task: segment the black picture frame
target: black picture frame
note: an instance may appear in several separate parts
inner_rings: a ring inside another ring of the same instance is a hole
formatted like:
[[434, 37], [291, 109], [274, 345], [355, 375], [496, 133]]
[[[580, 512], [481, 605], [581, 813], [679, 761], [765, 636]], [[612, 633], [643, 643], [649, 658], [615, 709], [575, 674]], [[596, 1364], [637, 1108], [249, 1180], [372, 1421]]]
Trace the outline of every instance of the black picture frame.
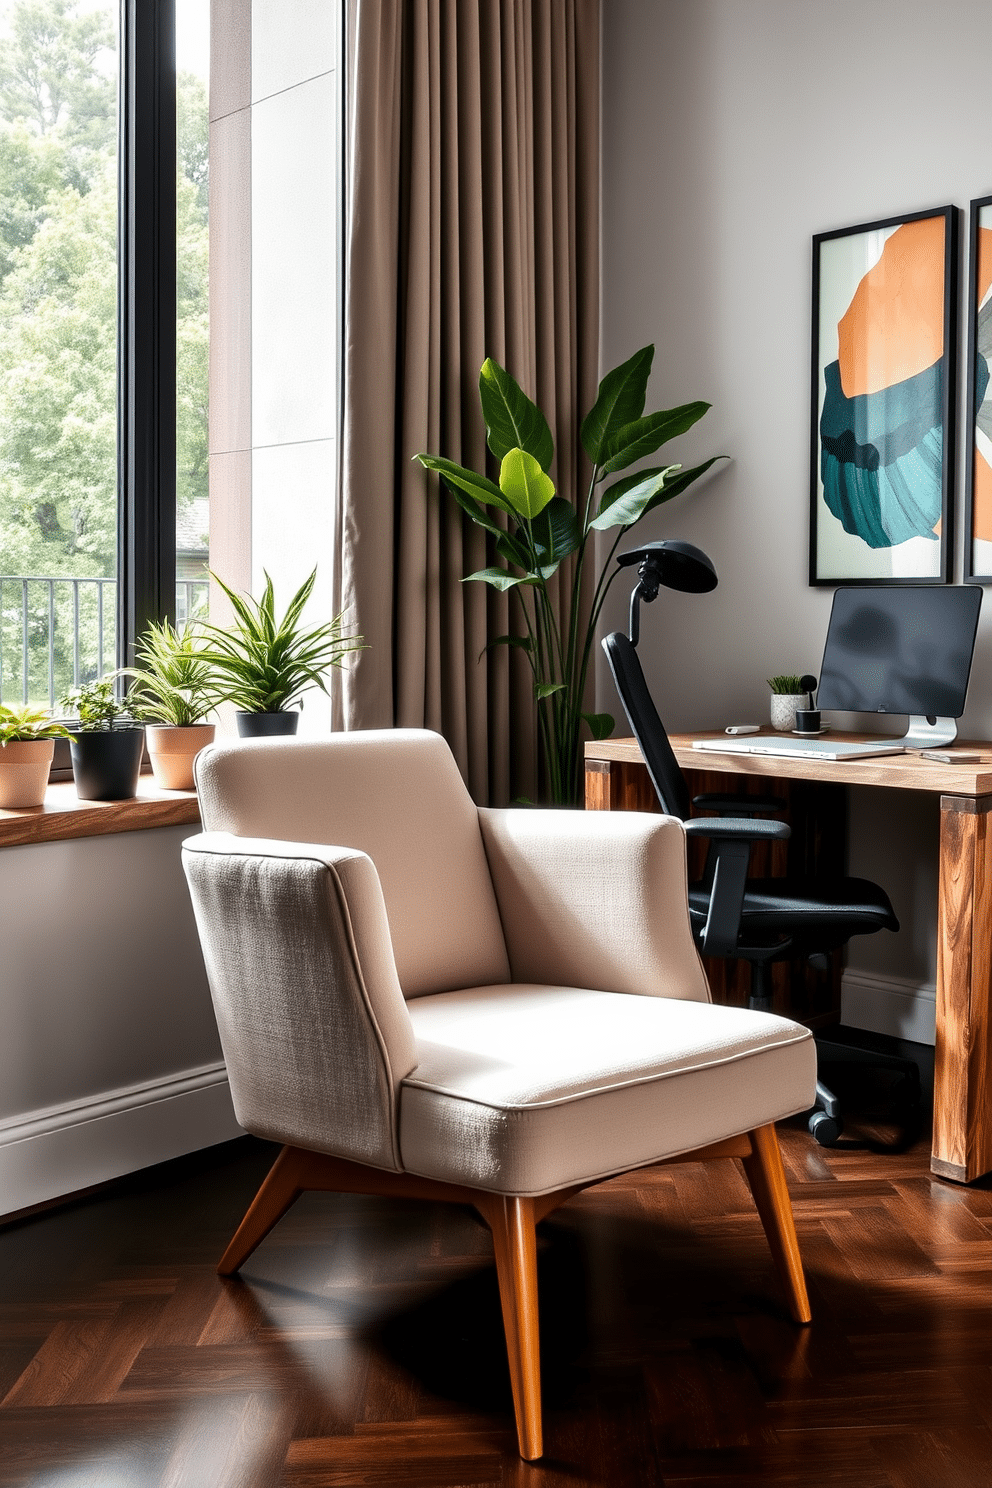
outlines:
[[[958, 207], [947, 205], [816, 234], [812, 241], [812, 299], [809, 584], [816, 587], [868, 584], [948, 583], [951, 579], [957, 336]], [[907, 306], [917, 313], [907, 320]]]
[[[969, 208], [969, 270], [967, 307], [968, 329], [965, 498], [964, 582], [992, 584], [992, 416], [992, 387], [989, 383], [989, 349], [986, 343], [992, 324], [992, 288], [985, 283], [992, 273], [992, 195], [971, 200]], [[979, 374], [979, 357], [984, 364], [984, 374]]]

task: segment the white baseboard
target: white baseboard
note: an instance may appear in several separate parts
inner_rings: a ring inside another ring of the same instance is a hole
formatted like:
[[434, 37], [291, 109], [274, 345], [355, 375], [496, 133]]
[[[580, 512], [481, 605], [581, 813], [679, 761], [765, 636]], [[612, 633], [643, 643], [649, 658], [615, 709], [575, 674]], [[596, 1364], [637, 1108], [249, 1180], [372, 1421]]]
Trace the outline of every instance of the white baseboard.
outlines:
[[883, 977], [860, 971], [847, 969], [843, 974], [841, 988], [841, 1019], [845, 1025], [877, 1032], [932, 1046], [935, 1041], [935, 987], [903, 978]]
[[79, 1101], [35, 1111], [0, 1122], [0, 1214], [8, 1214], [244, 1134], [235, 1120], [224, 1063], [216, 1063]]

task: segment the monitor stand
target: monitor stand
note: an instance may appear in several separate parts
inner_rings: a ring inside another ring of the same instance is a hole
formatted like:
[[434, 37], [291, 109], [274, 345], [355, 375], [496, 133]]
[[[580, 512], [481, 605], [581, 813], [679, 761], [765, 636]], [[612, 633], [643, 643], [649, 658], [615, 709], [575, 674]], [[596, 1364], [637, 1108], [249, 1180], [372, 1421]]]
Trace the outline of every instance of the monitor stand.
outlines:
[[953, 742], [957, 735], [957, 719], [919, 715], [910, 715], [906, 733], [899, 742], [907, 749], [924, 749], [944, 746]]

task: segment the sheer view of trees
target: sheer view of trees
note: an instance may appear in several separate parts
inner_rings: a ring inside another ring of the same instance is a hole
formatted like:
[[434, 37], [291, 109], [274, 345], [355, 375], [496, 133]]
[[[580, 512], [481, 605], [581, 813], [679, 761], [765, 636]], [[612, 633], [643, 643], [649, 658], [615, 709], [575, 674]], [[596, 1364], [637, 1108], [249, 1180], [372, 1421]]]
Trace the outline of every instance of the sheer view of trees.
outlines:
[[[103, 12], [67, 0], [0, 0], [0, 116], [0, 575], [114, 576], [116, 562], [117, 62], [116, 5]], [[177, 495], [181, 506], [207, 495], [207, 99], [203, 81], [187, 73], [178, 79]], [[12, 628], [20, 640], [21, 615], [12, 615], [10, 585], [3, 593], [2, 656], [5, 691], [16, 659]], [[32, 671], [47, 663], [47, 619], [31, 623]], [[59, 672], [71, 643], [59, 599]]]

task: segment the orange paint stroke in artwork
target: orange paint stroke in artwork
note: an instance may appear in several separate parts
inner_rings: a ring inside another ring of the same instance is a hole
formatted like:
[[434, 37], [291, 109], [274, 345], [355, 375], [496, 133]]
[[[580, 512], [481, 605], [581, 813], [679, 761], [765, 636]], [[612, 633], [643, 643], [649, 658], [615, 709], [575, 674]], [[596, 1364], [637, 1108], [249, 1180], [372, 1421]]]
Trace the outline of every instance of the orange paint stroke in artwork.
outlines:
[[978, 236], [977, 305], [981, 306], [992, 283], [992, 228], [980, 228]]
[[973, 515], [973, 536], [985, 541], [992, 541], [992, 470], [980, 450], [976, 449], [974, 453]]
[[902, 224], [885, 243], [880, 259], [863, 277], [838, 327], [840, 376], [843, 390], [847, 398], [873, 393], [905, 380], [933, 365], [943, 354], [944, 291], [944, 216]]

